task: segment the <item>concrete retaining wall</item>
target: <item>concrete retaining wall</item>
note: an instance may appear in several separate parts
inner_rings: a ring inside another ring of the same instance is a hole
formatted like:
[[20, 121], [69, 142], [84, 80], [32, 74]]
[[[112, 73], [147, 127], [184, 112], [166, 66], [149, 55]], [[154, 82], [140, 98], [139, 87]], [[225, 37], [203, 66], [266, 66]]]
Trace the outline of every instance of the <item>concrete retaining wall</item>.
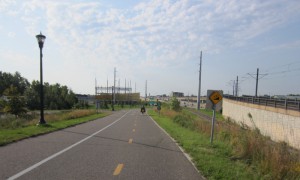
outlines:
[[[277, 141], [284, 141], [296, 148], [300, 149], [300, 111], [294, 111], [258, 105], [246, 103], [236, 101], [223, 98], [223, 116], [229, 117], [237, 122], [242, 122], [246, 124], [251, 127], [255, 126], [260, 129], [260, 132], [264, 135], [271, 137], [272, 140]], [[249, 113], [252, 115], [253, 123], [248, 115]]]

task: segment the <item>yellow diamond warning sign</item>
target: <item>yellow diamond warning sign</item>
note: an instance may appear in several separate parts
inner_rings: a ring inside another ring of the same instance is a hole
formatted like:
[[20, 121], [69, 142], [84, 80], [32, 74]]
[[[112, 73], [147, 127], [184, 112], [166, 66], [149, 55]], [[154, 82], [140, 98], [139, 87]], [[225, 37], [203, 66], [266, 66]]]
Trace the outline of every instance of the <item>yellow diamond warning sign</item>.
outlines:
[[216, 104], [222, 100], [222, 95], [218, 92], [216, 91], [212, 93], [209, 98], [211, 100], [213, 104]]

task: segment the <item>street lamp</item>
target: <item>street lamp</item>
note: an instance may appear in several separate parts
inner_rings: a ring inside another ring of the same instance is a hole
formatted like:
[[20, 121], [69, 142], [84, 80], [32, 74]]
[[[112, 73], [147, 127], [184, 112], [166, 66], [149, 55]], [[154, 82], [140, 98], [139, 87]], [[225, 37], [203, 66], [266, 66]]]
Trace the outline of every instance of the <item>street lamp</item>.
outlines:
[[46, 121], [44, 119], [44, 100], [43, 83], [43, 74], [42, 61], [43, 53], [42, 55], [42, 50], [46, 36], [42, 35], [41, 31], [40, 34], [36, 35], [37, 40], [39, 45], [40, 51], [40, 117], [41, 115], [40, 119], [39, 124], [46, 124]]

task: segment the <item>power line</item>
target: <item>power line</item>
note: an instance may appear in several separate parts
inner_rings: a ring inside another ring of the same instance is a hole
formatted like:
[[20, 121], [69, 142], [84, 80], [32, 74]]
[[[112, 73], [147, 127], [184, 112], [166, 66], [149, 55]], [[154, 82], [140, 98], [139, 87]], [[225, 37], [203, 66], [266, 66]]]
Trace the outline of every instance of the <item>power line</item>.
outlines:
[[286, 78], [291, 76], [289, 75], [295, 76], [296, 75], [300, 75], [300, 71], [294, 71], [293, 73], [295, 74], [291, 74], [283, 73], [273, 74], [273, 76], [266, 78], [264, 79], [269, 80], [273, 79]]
[[280, 71], [268, 73], [268, 74], [272, 75], [276, 74], [274, 75], [279, 74], [283, 74], [287, 73], [292, 72], [300, 71], [300, 68], [295, 68], [297, 69], [292, 69]]
[[265, 71], [268, 72], [271, 70], [277, 69], [285, 67], [289, 67], [288, 68], [292, 65], [299, 64], [300, 66], [300, 62], [293, 62], [289, 63], [277, 66], [270, 67], [270, 68]]
[[[300, 72], [300, 63], [299, 61], [293, 62], [277, 66], [270, 67], [266, 70], [263, 71], [263, 73], [247, 73], [240, 77], [238, 84], [238, 91], [241, 90], [241, 85], [245, 82], [252, 78], [256, 80], [257, 86], [255, 90], [256, 95], [257, 97], [257, 91], [256, 93], [258, 86], [258, 80], [262, 79], [263, 78], [267, 80], [271, 79], [275, 79], [282, 78], [289, 76], [290, 77], [291, 75], [295, 76], [295, 72], [296, 73], [298, 77], [298, 72]], [[233, 86], [233, 89], [235, 89], [235, 81], [232, 85], [233, 80], [232, 80], [227, 83], [227, 86]], [[265, 76], [268, 76], [266, 79]], [[235, 94], [233, 91], [233, 95]]]

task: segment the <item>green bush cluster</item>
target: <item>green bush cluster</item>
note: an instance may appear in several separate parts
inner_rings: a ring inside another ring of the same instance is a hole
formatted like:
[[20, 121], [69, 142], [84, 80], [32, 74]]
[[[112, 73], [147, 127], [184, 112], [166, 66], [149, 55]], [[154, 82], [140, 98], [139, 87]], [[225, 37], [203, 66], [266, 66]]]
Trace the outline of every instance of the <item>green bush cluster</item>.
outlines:
[[[40, 81], [33, 81], [30, 83], [17, 72], [13, 74], [2, 72], [0, 70], [0, 113], [6, 113], [13, 114], [17, 116], [24, 114], [29, 110], [27, 109], [34, 110], [40, 109]], [[67, 86], [63, 86], [57, 83], [52, 85], [48, 83], [44, 83], [44, 108], [52, 110], [71, 109], [78, 101], [76, 95]]]
[[175, 97], [172, 97], [170, 105], [170, 109], [176, 111], [177, 112], [181, 111], [180, 101]]
[[173, 120], [176, 124], [177, 123], [182, 126], [186, 128], [194, 129], [195, 125], [195, 121], [190, 114], [184, 113], [183, 113], [176, 115], [173, 119]]

